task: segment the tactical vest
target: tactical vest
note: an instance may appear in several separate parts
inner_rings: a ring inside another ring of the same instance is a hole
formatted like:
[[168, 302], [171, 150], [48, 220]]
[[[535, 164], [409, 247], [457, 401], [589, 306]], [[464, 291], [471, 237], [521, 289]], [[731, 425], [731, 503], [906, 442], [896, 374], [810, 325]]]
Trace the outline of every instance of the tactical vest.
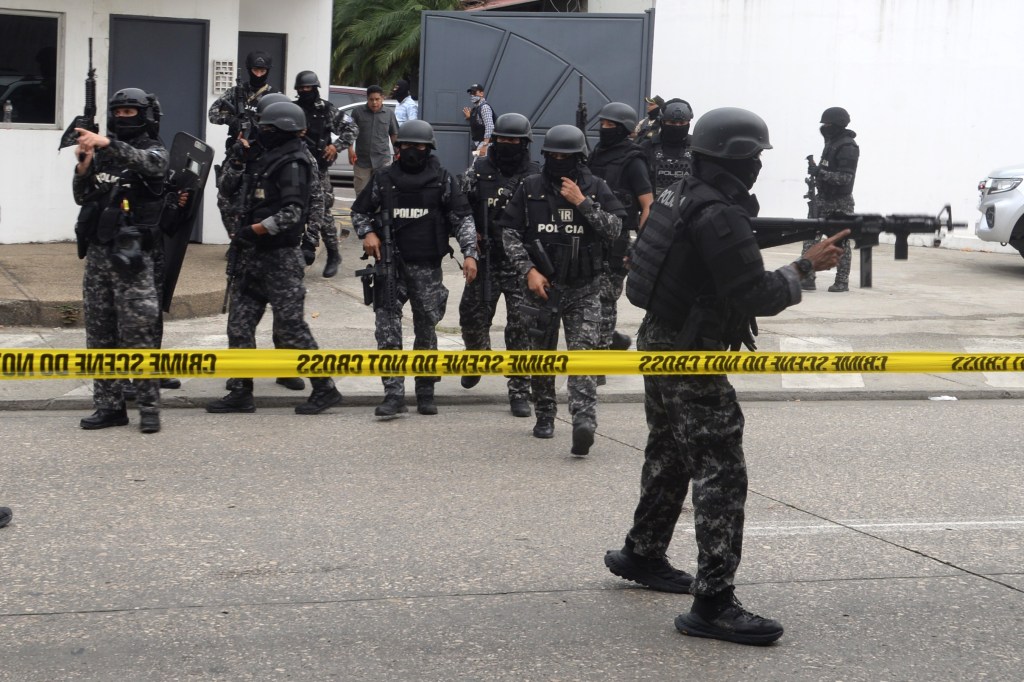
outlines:
[[817, 184], [818, 191], [823, 199], [832, 199], [852, 195], [859, 156], [859, 148], [850, 132], [845, 130], [834, 139], [827, 141], [822, 153], [819, 165], [820, 170], [846, 172], [853, 174], [850, 184], [838, 186], [823, 182]]
[[302, 207], [302, 218], [294, 225], [276, 234], [261, 237], [256, 243], [258, 249], [267, 250], [297, 246], [300, 242], [308, 213], [308, 200], [312, 170], [301, 139], [295, 138], [263, 154], [258, 161], [254, 173], [254, 184], [250, 201], [251, 208], [244, 224], [255, 224], [278, 213], [285, 206], [292, 203]]
[[[274, 89], [267, 83], [255, 92], [248, 83], [232, 88], [230, 102], [234, 107], [240, 97], [243, 110], [236, 112], [235, 116], [248, 119], [254, 128], [258, 117], [257, 110], [258, 101], [263, 95], [273, 93]], [[242, 129], [236, 124], [237, 118], [233, 118], [229, 124], [228, 137], [226, 144], [227, 151], [236, 141]]]
[[673, 155], [668, 153], [663, 143], [653, 139], [644, 144], [654, 195], [657, 196], [684, 177], [692, 173], [692, 154], [688, 145], [679, 147], [681, 154]]
[[323, 156], [323, 151], [331, 142], [331, 135], [333, 123], [329, 106], [323, 99], [317, 99], [310, 108], [303, 107], [307, 122], [307, 128], [304, 138], [321, 171], [327, 169], [331, 164]]
[[[485, 105], [490, 106], [489, 102], [482, 102], [471, 109], [469, 120], [471, 136], [472, 142], [479, 142], [483, 141], [486, 128], [481, 109]], [[497, 118], [492, 107], [492, 121]]]
[[623, 173], [626, 166], [634, 159], [638, 159], [646, 164], [646, 160], [643, 153], [635, 143], [628, 141], [614, 145], [608, 149], [596, 148], [587, 165], [595, 175], [603, 179], [625, 208], [626, 216], [622, 221], [622, 233], [637, 229], [639, 223], [640, 207], [635, 197], [628, 188], [623, 186]]
[[[526, 199], [526, 228], [523, 239], [529, 248], [538, 239], [554, 266], [554, 282], [570, 286], [580, 286], [589, 282], [601, 272], [602, 252], [600, 240], [579, 209], [570, 203], [548, 184], [542, 172], [525, 178], [523, 189]], [[597, 183], [592, 176], [585, 175], [579, 179], [581, 193], [597, 202]]]
[[[113, 183], [111, 189], [96, 201], [98, 210], [95, 217], [96, 223], [91, 229], [86, 226], [84, 237], [102, 244], [110, 243], [116, 236], [122, 221], [122, 201], [128, 200], [131, 224], [140, 227], [158, 227], [163, 205], [165, 177], [147, 178], [136, 171], [125, 168], [120, 162], [107, 161], [97, 165], [96, 174], [105, 180]], [[147, 135], [141, 135], [123, 143], [140, 150], [163, 147], [162, 142]]]
[[[522, 171], [510, 176], [503, 175], [489, 156], [475, 160], [472, 170], [476, 177], [476, 189], [477, 199], [472, 208], [477, 231], [481, 233], [485, 224], [490, 232], [491, 248], [489, 255], [494, 262], [505, 261], [505, 253], [502, 242], [502, 228], [494, 222], [502, 212], [495, 204], [496, 200], [506, 203], [527, 176], [539, 171], [534, 162], [527, 162], [522, 166]], [[499, 200], [498, 196], [500, 191], [505, 197]]]
[[449, 178], [448, 173], [439, 167], [429, 167], [419, 173], [411, 174], [404, 172], [396, 162], [378, 175], [378, 182], [390, 183], [390, 192], [381, 193], [389, 195], [390, 201], [380, 207], [382, 211], [389, 211], [391, 217], [392, 233], [402, 259], [407, 262], [437, 263], [450, 252], [449, 239], [442, 200]]

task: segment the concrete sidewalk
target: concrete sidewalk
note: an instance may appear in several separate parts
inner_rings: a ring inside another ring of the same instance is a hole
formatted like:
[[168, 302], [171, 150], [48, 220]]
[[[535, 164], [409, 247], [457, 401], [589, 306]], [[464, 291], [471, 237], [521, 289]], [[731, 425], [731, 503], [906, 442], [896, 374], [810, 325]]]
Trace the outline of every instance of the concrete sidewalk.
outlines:
[[[838, 294], [825, 292], [832, 275], [819, 276], [819, 291], [807, 294], [802, 303], [773, 318], [761, 318], [760, 351], [867, 351], [1024, 352], [1024, 315], [1021, 304], [1024, 264], [1019, 255], [911, 247], [908, 261], [893, 261], [893, 246], [883, 245], [874, 249], [874, 287]], [[72, 243], [0, 245], [0, 347], [83, 348], [86, 342], [81, 324], [81, 266]], [[1024, 397], [1024, 374], [886, 374], [862, 374], [734, 376], [734, 383], [746, 399], [846, 399]], [[373, 310], [363, 305], [360, 281], [351, 274], [362, 265], [360, 241], [351, 235], [342, 240], [343, 265], [335, 279], [323, 279], [324, 251], [307, 271], [307, 318], [321, 349], [374, 349]], [[225, 245], [192, 245], [188, 251], [173, 310], [166, 324], [164, 348], [226, 348], [226, 317], [219, 314], [224, 288]], [[47, 380], [31, 381], [4, 380], [0, 382], [0, 409], [85, 409], [91, 406], [90, 381]], [[446, 315], [438, 326], [439, 346], [446, 349], [462, 349], [458, 309], [463, 287], [457, 262], [445, 261], [445, 282], [450, 291]], [[504, 379], [486, 376], [479, 386], [467, 392], [451, 377], [437, 385], [440, 404], [506, 401]], [[224, 394], [223, 379], [191, 379], [180, 390], [163, 392], [164, 406], [195, 407]], [[371, 376], [339, 382], [348, 404], [374, 405], [382, 398], [380, 380]], [[641, 376], [611, 376], [600, 393], [602, 402], [635, 401], [642, 398]], [[302, 401], [304, 394], [292, 393], [267, 380], [256, 382], [258, 406], [286, 406]], [[643, 315], [622, 296], [618, 328], [634, 335]], [[798, 257], [798, 244], [765, 251], [767, 267], [776, 268]], [[499, 307], [491, 339], [496, 347], [502, 347], [503, 307]], [[258, 332], [259, 347], [271, 348], [269, 315]], [[405, 307], [406, 348], [411, 348], [413, 320]], [[858, 282], [856, 256], [851, 282]]]

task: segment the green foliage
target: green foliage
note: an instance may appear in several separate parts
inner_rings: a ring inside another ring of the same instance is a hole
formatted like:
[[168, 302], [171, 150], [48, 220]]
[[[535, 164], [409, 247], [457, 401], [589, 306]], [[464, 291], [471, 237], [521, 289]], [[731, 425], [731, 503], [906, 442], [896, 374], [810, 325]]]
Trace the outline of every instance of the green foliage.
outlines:
[[331, 83], [364, 86], [377, 83], [388, 91], [399, 78], [408, 78], [412, 83], [418, 78], [419, 64], [421, 12], [428, 10], [461, 10], [461, 0], [334, 0], [334, 11], [332, 31], [332, 50]]

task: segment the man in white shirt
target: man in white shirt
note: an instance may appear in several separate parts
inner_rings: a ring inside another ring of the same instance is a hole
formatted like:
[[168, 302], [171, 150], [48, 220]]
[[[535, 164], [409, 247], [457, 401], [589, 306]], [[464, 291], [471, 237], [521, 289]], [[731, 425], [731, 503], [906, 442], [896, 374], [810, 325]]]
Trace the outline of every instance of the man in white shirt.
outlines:
[[399, 125], [407, 121], [418, 119], [418, 103], [411, 97], [408, 80], [399, 79], [392, 90], [392, 97], [399, 102], [395, 111], [395, 116]]

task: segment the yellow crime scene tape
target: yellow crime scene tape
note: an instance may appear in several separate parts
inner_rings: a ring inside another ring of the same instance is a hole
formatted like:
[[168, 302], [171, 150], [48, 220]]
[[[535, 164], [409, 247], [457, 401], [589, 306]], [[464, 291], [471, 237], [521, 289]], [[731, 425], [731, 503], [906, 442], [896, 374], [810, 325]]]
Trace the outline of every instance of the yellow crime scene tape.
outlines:
[[303, 376], [310, 377], [417, 375], [440, 376], [463, 375], [613, 375], [839, 373], [935, 373], [1024, 371], [1024, 354], [962, 354], [931, 352], [864, 353], [860, 352], [822, 353], [582, 351], [466, 351], [278, 350], [239, 349], [229, 350], [178, 349], [162, 350], [132, 349], [0, 349], [0, 380], [90, 378], [202, 378]]

